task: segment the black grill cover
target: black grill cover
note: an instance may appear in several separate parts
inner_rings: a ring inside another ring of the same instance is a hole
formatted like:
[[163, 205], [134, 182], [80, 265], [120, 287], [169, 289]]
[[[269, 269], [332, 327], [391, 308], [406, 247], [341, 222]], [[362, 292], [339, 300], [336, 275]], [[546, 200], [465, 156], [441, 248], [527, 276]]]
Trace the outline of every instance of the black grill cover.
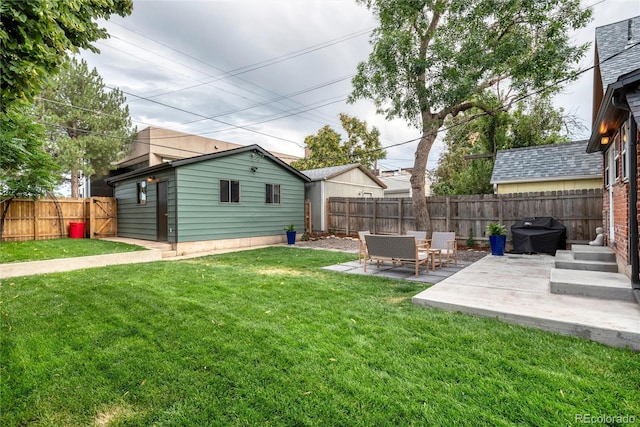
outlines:
[[557, 249], [565, 249], [566, 245], [566, 228], [562, 223], [551, 217], [530, 217], [517, 221], [511, 228], [513, 248], [513, 253], [545, 253], [555, 255]]

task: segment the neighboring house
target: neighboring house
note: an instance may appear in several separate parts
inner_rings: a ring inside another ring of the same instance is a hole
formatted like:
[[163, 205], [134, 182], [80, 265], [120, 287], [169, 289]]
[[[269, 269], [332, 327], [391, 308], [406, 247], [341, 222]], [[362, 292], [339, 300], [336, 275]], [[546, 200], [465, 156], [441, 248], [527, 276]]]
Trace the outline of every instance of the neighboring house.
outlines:
[[383, 197], [383, 192], [386, 187], [380, 180], [361, 164], [350, 164], [339, 166], [301, 171], [311, 180], [305, 186], [305, 198], [311, 201], [311, 224], [312, 231], [321, 232], [328, 232], [326, 202], [331, 197]]
[[[382, 175], [378, 177], [387, 187], [384, 191], [384, 197], [395, 198], [407, 197], [408, 198], [412, 197], [412, 190], [410, 181], [411, 175], [411, 169], [401, 169], [395, 171], [392, 173], [388, 173], [388, 171], [382, 171]], [[431, 181], [427, 173], [425, 176], [425, 196], [432, 196]]]
[[404, 198], [402, 197], [410, 198], [412, 195], [412, 190], [410, 181], [411, 175], [403, 174], [405, 175], [389, 176], [383, 176], [379, 177], [380, 181], [384, 183], [387, 187], [384, 191], [383, 197], [394, 198]]
[[[245, 146], [196, 135], [155, 127], [148, 127], [138, 132], [131, 144], [126, 157], [113, 165], [115, 169], [110, 172], [109, 178], [138, 169], [157, 165], [175, 160], [189, 158], [199, 155], [216, 153]], [[112, 189], [106, 185], [103, 178], [92, 180], [91, 195], [96, 196], [113, 196]], [[298, 159], [297, 157], [280, 153], [270, 152], [286, 164]]]
[[605, 183], [605, 188], [603, 213], [606, 244], [615, 251], [618, 262], [619, 270], [630, 276], [636, 298], [640, 303], [640, 288], [638, 250], [638, 158], [636, 145], [640, 136], [638, 132], [638, 124], [640, 120], [640, 15], [633, 18], [597, 28], [595, 40], [595, 54], [592, 134], [588, 142], [587, 152], [592, 153], [601, 152], [604, 160], [603, 174]]
[[277, 243], [287, 241], [283, 228], [292, 223], [301, 231], [304, 223], [304, 184], [309, 181], [307, 177], [257, 145], [253, 145], [211, 154], [166, 162], [113, 177], [106, 181], [115, 187], [115, 194], [118, 204], [118, 236], [157, 241], [170, 242], [178, 254], [207, 250]]
[[496, 194], [593, 189], [601, 189], [603, 184], [602, 175], [602, 159], [596, 156], [592, 156], [586, 153], [587, 141], [578, 141], [497, 151], [491, 182]]

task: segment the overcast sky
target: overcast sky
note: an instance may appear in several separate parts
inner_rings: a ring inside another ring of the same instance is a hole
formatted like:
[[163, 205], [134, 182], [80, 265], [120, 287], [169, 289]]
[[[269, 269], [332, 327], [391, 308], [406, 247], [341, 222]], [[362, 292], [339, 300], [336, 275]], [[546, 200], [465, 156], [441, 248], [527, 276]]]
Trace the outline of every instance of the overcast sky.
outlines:
[[[265, 149], [298, 156], [303, 156], [304, 138], [329, 123], [337, 132], [342, 130], [338, 117], [340, 111], [353, 115], [380, 129], [382, 146], [387, 146], [419, 137], [419, 132], [400, 121], [389, 122], [375, 113], [372, 103], [364, 101], [351, 105], [346, 103], [357, 64], [367, 58], [370, 51], [369, 35], [377, 23], [366, 8], [350, 0], [244, 0], [168, 1], [134, 0], [133, 14], [124, 18], [115, 16], [103, 23], [112, 38], [96, 42], [101, 54], [81, 53], [89, 66], [97, 68], [107, 86], [118, 87], [125, 92], [133, 121], [139, 130], [149, 126], [157, 126], [245, 145], [258, 144]], [[582, 0], [584, 7], [593, 5], [594, 19], [590, 25], [570, 37], [576, 43], [593, 42], [596, 27], [640, 15], [640, 0]], [[592, 72], [585, 72], [581, 79], [567, 87], [555, 98], [555, 104], [576, 115], [589, 127], [591, 116]], [[388, 158], [380, 162], [381, 169], [392, 169], [413, 166], [416, 142], [388, 150]], [[435, 168], [443, 145], [437, 142], [429, 158], [428, 169]], [[593, 49], [582, 61], [581, 68], [593, 66]], [[588, 138], [588, 130], [575, 138]]]

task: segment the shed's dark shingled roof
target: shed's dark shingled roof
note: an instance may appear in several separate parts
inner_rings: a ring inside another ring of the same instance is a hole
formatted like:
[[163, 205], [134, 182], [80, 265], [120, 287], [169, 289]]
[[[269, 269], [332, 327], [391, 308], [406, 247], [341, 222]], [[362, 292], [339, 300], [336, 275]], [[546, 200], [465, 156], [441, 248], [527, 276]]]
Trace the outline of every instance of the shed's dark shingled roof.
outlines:
[[602, 157], [586, 153], [587, 140], [506, 150], [501, 150], [497, 152], [491, 183], [496, 184], [512, 182], [526, 182], [545, 181], [557, 179], [580, 178], [597, 178], [602, 176]]
[[[606, 90], [608, 85], [617, 81], [619, 76], [623, 75], [637, 69], [640, 62], [640, 28], [640, 15], [629, 19], [596, 28], [596, 47], [598, 51], [603, 88]], [[629, 20], [631, 23], [631, 33], [632, 39], [628, 41]], [[608, 60], [606, 59], [618, 54], [618, 55]]]

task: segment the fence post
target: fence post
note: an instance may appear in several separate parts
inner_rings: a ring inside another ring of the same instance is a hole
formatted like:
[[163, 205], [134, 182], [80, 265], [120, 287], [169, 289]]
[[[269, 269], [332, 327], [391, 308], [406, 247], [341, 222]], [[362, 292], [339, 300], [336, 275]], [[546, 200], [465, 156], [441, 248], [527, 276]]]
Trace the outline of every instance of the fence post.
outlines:
[[503, 222], [503, 199], [501, 194], [499, 194], [497, 195], [498, 199], [498, 223], [502, 224]]
[[376, 214], [377, 212], [377, 204], [378, 200], [377, 199], [373, 199], [373, 214], [372, 212], [373, 218], [373, 223], [372, 232], [373, 234], [377, 234], [376, 226], [377, 220]]
[[92, 196], [91, 198], [89, 198], [89, 238], [92, 239], [97, 238], [95, 237], [96, 225], [96, 211], [95, 206], [96, 202]]
[[450, 231], [451, 229], [450, 225], [451, 217], [451, 207], [450, 209], [451, 203], [450, 196], [446, 196], [446, 215], [445, 222], [446, 230], [444, 231]]
[[323, 219], [321, 214], [321, 222], [324, 218], [325, 223], [325, 227], [323, 228], [321, 223], [321, 227], [320, 227], [323, 232], [329, 231], [331, 224], [332, 217], [331, 214], [331, 200], [328, 196], [324, 201], [325, 207], [325, 212], [324, 217]]
[[38, 240], [39, 235], [38, 232], [38, 225], [39, 217], [38, 213], [39, 209], [39, 200], [36, 199], [33, 201], [34, 205], [34, 211], [33, 230], [34, 240]]
[[305, 224], [304, 222], [305, 233], [309, 233], [312, 231], [311, 220], [311, 211], [312, 205], [311, 207], [311, 202], [309, 199], [305, 199]]
[[403, 205], [401, 197], [398, 201], [399, 222], [399, 230], [398, 234], [403, 234]]
[[350, 199], [348, 198], [345, 200], [347, 201], [346, 206], [346, 224], [345, 229], [346, 235], [349, 235], [350, 227]]

